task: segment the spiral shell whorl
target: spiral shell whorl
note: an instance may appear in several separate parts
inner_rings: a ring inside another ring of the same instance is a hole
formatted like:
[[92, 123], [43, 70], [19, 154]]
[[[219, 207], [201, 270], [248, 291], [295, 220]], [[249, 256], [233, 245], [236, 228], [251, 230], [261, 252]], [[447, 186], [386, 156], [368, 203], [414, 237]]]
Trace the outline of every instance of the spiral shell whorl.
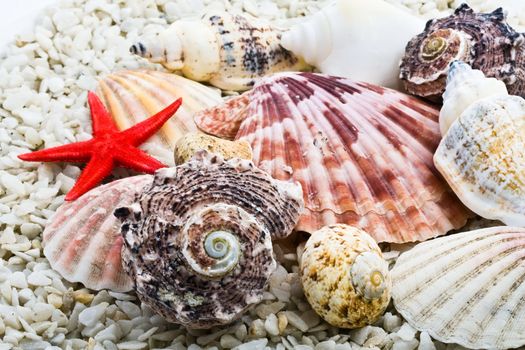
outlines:
[[271, 237], [284, 237], [290, 233], [297, 222], [302, 205], [302, 194], [299, 185], [288, 184], [275, 180], [248, 161], [236, 158], [228, 161], [219, 156], [199, 151], [192, 160], [175, 168], [165, 168], [156, 172], [153, 184], [142, 193], [131, 206], [117, 209], [115, 214], [122, 222], [121, 233], [124, 239], [123, 254], [123, 267], [135, 282], [135, 288], [139, 298], [168, 320], [194, 328], [205, 328], [228, 323], [239, 317], [249, 306], [262, 300], [264, 288], [276, 265], [272, 253]]
[[351, 276], [352, 282], [357, 293], [366, 299], [369, 300], [380, 298], [384, 291], [389, 288], [387, 275], [389, 274], [388, 265], [384, 259], [381, 256], [374, 252], [363, 252], [357, 256], [351, 270]]
[[445, 88], [450, 63], [456, 60], [464, 61], [474, 68], [482, 71], [488, 76], [504, 81], [511, 94], [525, 96], [525, 38], [523, 34], [517, 32], [505, 22], [505, 15], [501, 8], [491, 13], [475, 13], [468, 5], [463, 4], [450, 16], [429, 21], [424, 31], [410, 40], [406, 47], [405, 53], [400, 66], [400, 76], [408, 92], [416, 95], [435, 99], [439, 99]]

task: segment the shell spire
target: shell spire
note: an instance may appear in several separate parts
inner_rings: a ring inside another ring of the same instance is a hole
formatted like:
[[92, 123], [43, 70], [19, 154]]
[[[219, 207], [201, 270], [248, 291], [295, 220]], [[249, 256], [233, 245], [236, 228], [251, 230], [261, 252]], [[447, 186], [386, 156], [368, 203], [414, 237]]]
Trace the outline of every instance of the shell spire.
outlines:
[[312, 16], [283, 34], [282, 42], [283, 46], [319, 69], [322, 73], [346, 77], [359, 81], [365, 81], [382, 86], [394, 88], [400, 87], [398, 73], [399, 62], [404, 53], [406, 42], [424, 28], [424, 21], [413, 15], [382, 0], [337, 0]]
[[457, 60], [463, 61], [476, 69], [480, 70], [489, 77], [493, 77], [504, 82], [510, 94], [525, 96], [525, 36], [517, 32], [506, 23], [506, 16], [504, 11], [500, 8], [489, 14], [476, 13], [466, 4], [462, 4], [448, 17], [430, 20], [427, 24], [424, 31], [410, 40], [406, 47], [406, 51], [400, 66], [400, 76], [408, 92], [419, 96], [439, 100], [445, 88], [446, 80], [449, 69], [450, 63]]
[[131, 205], [119, 208], [113, 213], [122, 221], [121, 232], [124, 243], [122, 252], [124, 269], [135, 282], [135, 289], [140, 299], [169, 321], [179, 323], [192, 328], [207, 328], [228, 323], [238, 318], [250, 306], [262, 300], [265, 286], [276, 265], [273, 258], [272, 238], [284, 238], [292, 232], [302, 208], [302, 193], [299, 184], [274, 180], [266, 173], [256, 168], [251, 161], [236, 158], [226, 161], [222, 157], [202, 151], [196, 154], [192, 160], [174, 168], [167, 168], [157, 171], [152, 185], [139, 194]]
[[446, 89], [443, 95], [443, 104], [439, 117], [441, 134], [444, 136], [452, 123], [458, 118], [465, 109], [473, 103], [484, 98], [499, 95], [508, 95], [507, 88], [503, 82], [494, 78], [487, 78], [481, 71], [472, 69], [468, 64], [460, 61], [455, 61], [451, 63], [448, 75]]
[[156, 37], [146, 38], [142, 41], [131, 46], [130, 52], [148, 59], [153, 62], [160, 63], [170, 70], [180, 70], [184, 76], [197, 81], [205, 81], [224, 90], [236, 90], [241, 91], [249, 89], [253, 86], [255, 80], [265, 75], [275, 72], [293, 70], [308, 70], [312, 68], [280, 45], [282, 31], [272, 26], [266, 20], [255, 18], [247, 14], [233, 14], [228, 12], [220, 11], [208, 13], [197, 19], [182, 19], [175, 22], [163, 32]]
[[403, 242], [423, 240], [445, 234], [448, 230], [460, 228], [471, 214], [455, 196], [434, 167], [432, 158], [441, 138], [439, 131], [438, 111], [435, 107], [409, 95], [367, 83], [358, 83], [343, 78], [311, 73], [279, 73], [260, 80], [252, 90], [219, 106], [196, 114], [195, 119], [199, 128], [208, 133], [233, 136], [251, 143], [255, 164], [276, 179], [298, 181], [302, 185], [306, 211], [302, 216], [296, 229], [312, 233], [324, 226], [339, 223], [349, 224], [363, 229], [378, 241]]

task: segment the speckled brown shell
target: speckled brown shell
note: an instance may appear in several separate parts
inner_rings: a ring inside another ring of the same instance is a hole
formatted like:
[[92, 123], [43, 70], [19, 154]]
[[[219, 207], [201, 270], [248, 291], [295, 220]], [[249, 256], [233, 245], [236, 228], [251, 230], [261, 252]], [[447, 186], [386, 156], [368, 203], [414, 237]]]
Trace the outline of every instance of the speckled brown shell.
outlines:
[[[124, 238], [123, 255], [123, 267], [135, 282], [135, 288], [139, 298], [168, 320], [193, 328], [206, 328], [230, 322], [240, 316], [249, 306], [262, 300], [264, 287], [275, 266], [272, 254], [271, 237], [284, 237], [291, 232], [298, 219], [302, 204], [300, 185], [275, 180], [248, 161], [237, 158], [225, 161], [219, 156], [200, 151], [192, 160], [174, 168], [161, 169], [156, 173], [152, 186], [146, 189], [131, 206], [118, 209], [114, 214], [123, 221], [121, 232]], [[221, 275], [206, 274], [206, 270], [213, 267], [214, 261], [206, 252], [205, 241], [208, 235], [219, 231], [232, 233], [240, 245], [239, 261]]]
[[407, 91], [416, 95], [434, 99], [438, 99], [444, 91], [449, 64], [455, 60], [462, 60], [476, 69], [483, 71], [487, 77], [493, 77], [503, 81], [507, 86], [510, 94], [515, 95], [525, 96], [525, 38], [523, 34], [517, 32], [505, 22], [506, 16], [501, 8], [487, 14], [475, 13], [468, 5], [463, 4], [450, 16], [444, 18], [431, 20], [427, 24], [425, 30], [409, 42], [400, 66], [400, 77], [403, 81]]

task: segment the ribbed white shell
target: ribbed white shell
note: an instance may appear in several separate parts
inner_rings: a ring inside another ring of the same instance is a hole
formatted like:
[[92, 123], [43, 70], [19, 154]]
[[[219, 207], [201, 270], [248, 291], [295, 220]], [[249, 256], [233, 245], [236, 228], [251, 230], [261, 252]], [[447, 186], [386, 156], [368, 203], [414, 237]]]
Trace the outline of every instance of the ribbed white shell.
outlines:
[[513, 348], [525, 345], [525, 229], [509, 227], [494, 227], [443, 237], [422, 243], [400, 256], [392, 271], [393, 286], [392, 295], [395, 307], [414, 328], [427, 332], [434, 338], [446, 343], [456, 343], [469, 348], [498, 349]]
[[109, 289], [115, 291], [128, 291], [132, 289], [133, 282], [122, 269], [121, 260], [122, 239], [120, 233], [120, 223], [113, 214], [114, 209], [131, 204], [134, 199], [136, 193], [152, 182], [153, 177], [149, 175], [140, 175], [119, 180], [95, 188], [74, 201], [65, 203], [58, 209], [51, 222], [44, 231], [43, 236], [44, 253], [53, 268], [67, 280], [71, 282], [80, 282], [90, 289]]
[[168, 165], [174, 165], [173, 154], [174, 147], [179, 138], [189, 132], [194, 132], [198, 131], [193, 121], [193, 113], [214, 106], [222, 102], [221, 94], [219, 90], [208, 87], [177, 75], [154, 71], [121, 71], [107, 76], [99, 81], [98, 94], [105, 104], [120, 130], [126, 129], [144, 120], [158, 112], [180, 97], [184, 101], [174, 116], [162, 127], [160, 131], [146, 142], [143, 147], [147, 152]]

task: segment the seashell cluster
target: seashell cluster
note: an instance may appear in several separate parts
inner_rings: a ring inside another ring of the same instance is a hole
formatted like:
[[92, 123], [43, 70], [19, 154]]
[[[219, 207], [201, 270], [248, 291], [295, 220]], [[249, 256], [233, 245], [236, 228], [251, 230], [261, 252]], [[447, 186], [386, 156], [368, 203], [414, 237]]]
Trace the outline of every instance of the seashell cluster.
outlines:
[[302, 205], [302, 194], [299, 185], [272, 179], [269, 175], [255, 167], [252, 162], [236, 158], [228, 161], [217, 155], [199, 152], [192, 160], [174, 168], [168, 168], [157, 171], [152, 185], [141, 193], [133, 204], [117, 209], [114, 214], [122, 221], [121, 231], [124, 241], [122, 252], [124, 269], [135, 282], [135, 289], [140, 299], [169, 321], [179, 323], [192, 328], [206, 328], [227, 323], [239, 317], [249, 306], [262, 300], [264, 287], [275, 267], [271, 239], [285, 238], [292, 230], [297, 221]]
[[[457, 62], [453, 65], [445, 96], [445, 105], [459, 101], [462, 95], [466, 97], [457, 108], [457, 120], [453, 122], [436, 151], [434, 161], [437, 168], [464, 204], [482, 217], [501, 221], [508, 225], [525, 227], [525, 100], [520, 97], [501, 93], [502, 89], [491, 89], [495, 85], [492, 79], [480, 78], [481, 72], [473, 70], [466, 64]], [[482, 93], [465, 93], [464, 85]], [[468, 97], [474, 97], [472, 103], [462, 111], [460, 110], [469, 101]], [[483, 94], [489, 96], [476, 101], [476, 97]], [[490, 96], [489, 91], [493, 91], [494, 95]]]
[[207, 82], [222, 89], [240, 91], [250, 89], [253, 85], [256, 79], [270, 73], [291, 70], [304, 70], [310, 67], [280, 45], [281, 30], [273, 27], [267, 21], [253, 17], [247, 14], [234, 14], [226, 12], [210, 12], [198, 19], [182, 19], [177, 21], [158, 36], [153, 38], [146, 38], [140, 42], [131, 46], [130, 51], [153, 62], [162, 64], [168, 69], [173, 71], [180, 70], [183, 75], [193, 80]]
[[252, 147], [255, 164], [276, 179], [298, 181], [302, 185], [306, 210], [295, 229], [312, 233], [326, 225], [344, 223], [362, 228], [378, 241], [395, 242], [419, 241], [445, 234], [449, 230], [462, 227], [471, 214], [461, 203], [439, 175], [433, 164], [433, 154], [441, 139], [438, 123], [438, 112], [435, 107], [408, 95], [367, 83], [358, 83], [343, 78], [311, 73], [279, 73], [260, 80], [251, 91], [218, 106], [196, 114], [195, 119], [199, 128], [213, 135], [248, 141]]
[[393, 88], [398, 88], [400, 84], [398, 73], [399, 62], [403, 56], [406, 43], [424, 28], [425, 21], [382, 0], [337, 0], [332, 4], [326, 7], [305, 21], [296, 25], [283, 34], [282, 41], [283, 46], [316, 67], [323, 73], [350, 78], [357, 81], [362, 81]]
[[205, 108], [209, 108], [222, 102], [220, 91], [179, 76], [155, 71], [133, 71], [129, 70], [113, 73], [99, 80], [98, 94], [120, 130], [124, 130], [142, 121], [160, 111], [178, 98], [183, 98], [183, 103], [174, 116], [164, 124], [160, 131], [144, 145], [144, 149], [150, 154], [169, 165], [173, 165], [173, 150], [178, 139], [187, 133], [198, 131], [193, 121], [193, 114]]
[[435, 19], [428, 22], [423, 32], [412, 39], [406, 47], [406, 52], [400, 66], [400, 76], [408, 92], [416, 95], [433, 99], [439, 99], [444, 90], [450, 63], [456, 60], [461, 60], [480, 70], [489, 77], [493, 77], [504, 82], [511, 94], [525, 96], [525, 36], [517, 32], [506, 23], [506, 15], [501, 8], [487, 14], [475, 13], [467, 4], [463, 4], [455, 10], [454, 14], [445, 18]]
[[375, 322], [383, 314], [390, 300], [391, 279], [387, 263], [383, 258], [381, 251], [376, 242], [365, 232], [357, 228], [341, 224], [326, 227], [314, 232], [306, 243], [300, 264], [302, 282], [305, 295], [312, 308], [329, 323], [334, 326], [344, 328], [358, 328]]
[[471, 349], [501, 349], [516, 348], [525, 345], [525, 338], [522, 321], [525, 317], [524, 303], [525, 299], [525, 229], [510, 227], [495, 227], [452, 235], [422, 243], [399, 257], [391, 273], [393, 282], [392, 295], [395, 307], [414, 328], [428, 332], [433, 338], [446, 343], [455, 343]]
[[122, 269], [121, 258], [122, 239], [120, 233], [120, 223], [112, 214], [115, 208], [128, 205], [132, 203], [136, 194], [153, 182], [153, 175], [141, 175], [119, 180], [95, 188], [74, 201], [65, 203], [58, 209], [51, 222], [45, 229], [43, 233], [43, 251], [52, 268], [58, 272], [67, 280], [71, 282], [81, 282], [85, 287], [96, 290], [107, 289], [115, 291], [128, 291], [132, 289], [133, 282]]
[[243, 140], [235, 141], [231, 141], [200, 133], [189, 133], [178, 140], [175, 149], [175, 163], [179, 165], [188, 161], [199, 151], [204, 150], [210, 153], [214, 153], [219, 154], [226, 160], [234, 158], [240, 158], [250, 160], [252, 160], [253, 157], [250, 144]]

